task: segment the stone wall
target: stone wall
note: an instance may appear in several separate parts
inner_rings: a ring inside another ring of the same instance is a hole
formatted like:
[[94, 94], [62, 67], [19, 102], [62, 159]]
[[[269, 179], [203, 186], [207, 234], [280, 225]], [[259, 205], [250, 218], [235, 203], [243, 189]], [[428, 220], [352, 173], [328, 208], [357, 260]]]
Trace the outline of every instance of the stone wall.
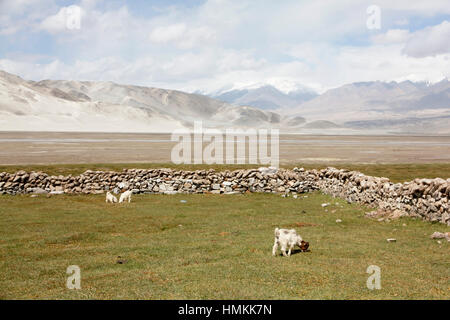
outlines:
[[119, 192], [124, 185], [135, 193], [162, 193], [166, 194], [183, 193], [223, 193], [228, 194], [250, 192], [281, 193], [302, 193], [318, 190], [330, 195], [343, 198], [350, 202], [357, 202], [394, 213], [398, 216], [407, 215], [443, 223], [450, 225], [449, 201], [450, 193], [450, 179], [417, 179], [410, 182], [393, 184], [388, 178], [371, 177], [358, 172], [332, 168], [320, 170], [305, 170], [301, 168], [272, 170], [266, 169], [254, 169], [217, 172], [213, 170], [186, 171], [166, 169], [129, 169], [121, 172], [87, 171], [77, 176], [50, 176], [42, 172], [31, 172], [19, 171], [13, 174], [0, 172], [0, 194], [39, 193], [76, 193], [93, 194], [102, 193], [108, 190]]
[[350, 202], [356, 202], [364, 204], [390, 212], [394, 213], [396, 217], [405, 215], [409, 216], [418, 217], [431, 221], [444, 223], [450, 226], [450, 179], [445, 180], [440, 178], [432, 179], [415, 179], [414, 181], [394, 184], [386, 178], [367, 176], [357, 171], [339, 170], [332, 168], [321, 170], [317, 182], [317, 187], [323, 192], [335, 196], [343, 198]]

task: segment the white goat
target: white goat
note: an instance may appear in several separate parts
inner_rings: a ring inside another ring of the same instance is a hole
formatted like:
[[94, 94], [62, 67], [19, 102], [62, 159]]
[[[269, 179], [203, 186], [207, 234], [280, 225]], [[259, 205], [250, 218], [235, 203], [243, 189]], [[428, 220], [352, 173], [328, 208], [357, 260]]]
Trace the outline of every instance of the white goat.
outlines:
[[133, 192], [130, 190], [124, 192], [120, 195], [119, 202], [120, 203], [121, 203], [127, 200], [128, 200], [129, 204], [131, 201], [131, 196]]
[[[302, 251], [306, 251], [309, 247], [309, 243], [304, 241], [301, 236], [297, 234], [295, 229], [283, 229], [275, 228], [275, 238], [273, 247], [272, 251], [272, 255], [275, 256], [279, 245], [281, 247], [281, 251], [284, 256], [290, 256], [291, 252], [295, 245], [298, 245]], [[286, 249], [289, 248], [287, 255], [286, 253]]]
[[111, 203], [117, 203], [117, 198], [112, 194], [110, 194], [112, 193], [108, 191], [106, 194], [106, 203], [110, 202]]

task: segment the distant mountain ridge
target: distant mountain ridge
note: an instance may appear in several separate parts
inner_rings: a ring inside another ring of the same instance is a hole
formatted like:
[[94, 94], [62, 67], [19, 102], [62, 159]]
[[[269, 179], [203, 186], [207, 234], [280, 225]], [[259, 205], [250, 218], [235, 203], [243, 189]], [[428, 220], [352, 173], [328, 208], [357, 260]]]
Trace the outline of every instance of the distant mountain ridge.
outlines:
[[289, 110], [289, 115], [296, 115], [304, 117], [310, 121], [323, 119], [325, 113], [327, 116], [327, 120], [338, 123], [346, 127], [361, 129], [385, 128], [389, 130], [396, 129], [402, 131], [401, 127], [407, 127], [410, 131], [412, 122], [417, 123], [417, 129], [421, 132], [425, 131], [424, 122], [429, 126], [434, 123], [428, 130], [432, 132], [446, 134], [450, 133], [450, 125], [448, 121], [450, 114], [450, 81], [446, 79], [432, 85], [422, 82], [415, 83], [410, 81], [396, 82], [365, 82], [353, 83], [329, 90], [321, 95], [294, 108]]
[[[320, 95], [304, 90], [283, 92], [271, 86], [266, 86], [227, 90], [217, 93], [225, 100], [234, 101], [230, 103], [199, 94], [192, 94], [179, 91], [139, 86], [118, 84], [111, 82], [57, 80], [27, 81], [15, 75], [0, 71], [0, 130], [41, 131], [153, 132], [169, 132], [181, 128], [191, 128], [195, 120], [202, 120], [205, 127], [224, 129], [232, 127], [249, 128], [278, 128], [282, 132], [320, 134], [450, 134], [450, 83], [447, 79], [434, 84], [407, 82], [365, 82], [353, 83], [329, 90]], [[252, 100], [261, 107], [248, 105]], [[302, 98], [306, 100], [297, 104]]]
[[212, 98], [232, 104], [244, 106], [246, 105], [266, 110], [282, 110], [282, 109], [295, 107], [304, 102], [312, 99], [319, 95], [315, 92], [307, 89], [293, 91], [291, 92], [285, 93], [273, 86], [268, 84], [253, 88], [234, 89], [228, 91], [210, 94]]
[[180, 91], [138, 86], [123, 85], [109, 82], [75, 81], [59, 80], [27, 81], [15, 75], [0, 71], [0, 126], [3, 130], [62, 131], [106, 131], [129, 132], [170, 132], [176, 129], [192, 127], [194, 121], [199, 120], [203, 121], [205, 126], [220, 127], [242, 126], [246, 124], [256, 127], [269, 127], [277, 125], [280, 121], [279, 116], [272, 113], [249, 107], [237, 107], [202, 95], [185, 93]]

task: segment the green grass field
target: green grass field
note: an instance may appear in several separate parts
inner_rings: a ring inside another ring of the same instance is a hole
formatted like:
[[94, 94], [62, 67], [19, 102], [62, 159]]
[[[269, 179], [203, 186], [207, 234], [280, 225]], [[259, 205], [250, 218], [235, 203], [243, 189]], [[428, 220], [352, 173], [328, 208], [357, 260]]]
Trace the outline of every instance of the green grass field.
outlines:
[[[294, 199], [272, 194], [218, 195], [135, 195], [131, 204], [116, 205], [106, 204], [103, 195], [66, 195], [50, 197], [0, 196], [0, 298], [5, 299], [450, 299], [450, 244], [444, 240], [441, 245], [428, 237], [435, 231], [449, 231], [447, 226], [406, 218], [389, 222], [380, 222], [363, 217], [369, 209], [318, 193], [314, 193]], [[276, 226], [294, 228], [310, 243], [310, 252], [297, 252], [289, 258], [278, 256], [272, 258], [273, 230]], [[70, 290], [65, 287], [68, 265], [78, 265], [81, 269], [81, 290]], [[366, 270], [370, 264], [381, 267], [381, 290], [369, 290], [366, 286], [367, 275]], [[326, 210], [320, 206], [324, 201], [332, 203]], [[127, 261], [121, 265], [117, 263], [118, 255]], [[397, 238], [397, 243], [387, 243], [386, 238]], [[335, 222], [339, 218], [343, 223]]]

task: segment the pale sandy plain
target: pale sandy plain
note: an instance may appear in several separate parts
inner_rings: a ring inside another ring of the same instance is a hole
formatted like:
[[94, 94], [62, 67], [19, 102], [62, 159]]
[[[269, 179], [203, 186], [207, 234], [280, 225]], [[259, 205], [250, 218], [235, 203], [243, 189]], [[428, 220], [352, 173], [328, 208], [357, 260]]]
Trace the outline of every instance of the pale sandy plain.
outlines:
[[[170, 134], [114, 133], [69, 133], [47, 132], [0, 132], [0, 165], [53, 164], [86, 163], [164, 163], [171, 162], [171, 151], [176, 142], [170, 141]], [[297, 135], [280, 135], [280, 164], [305, 163], [450, 163], [450, 137], [446, 136], [319, 136]]]

